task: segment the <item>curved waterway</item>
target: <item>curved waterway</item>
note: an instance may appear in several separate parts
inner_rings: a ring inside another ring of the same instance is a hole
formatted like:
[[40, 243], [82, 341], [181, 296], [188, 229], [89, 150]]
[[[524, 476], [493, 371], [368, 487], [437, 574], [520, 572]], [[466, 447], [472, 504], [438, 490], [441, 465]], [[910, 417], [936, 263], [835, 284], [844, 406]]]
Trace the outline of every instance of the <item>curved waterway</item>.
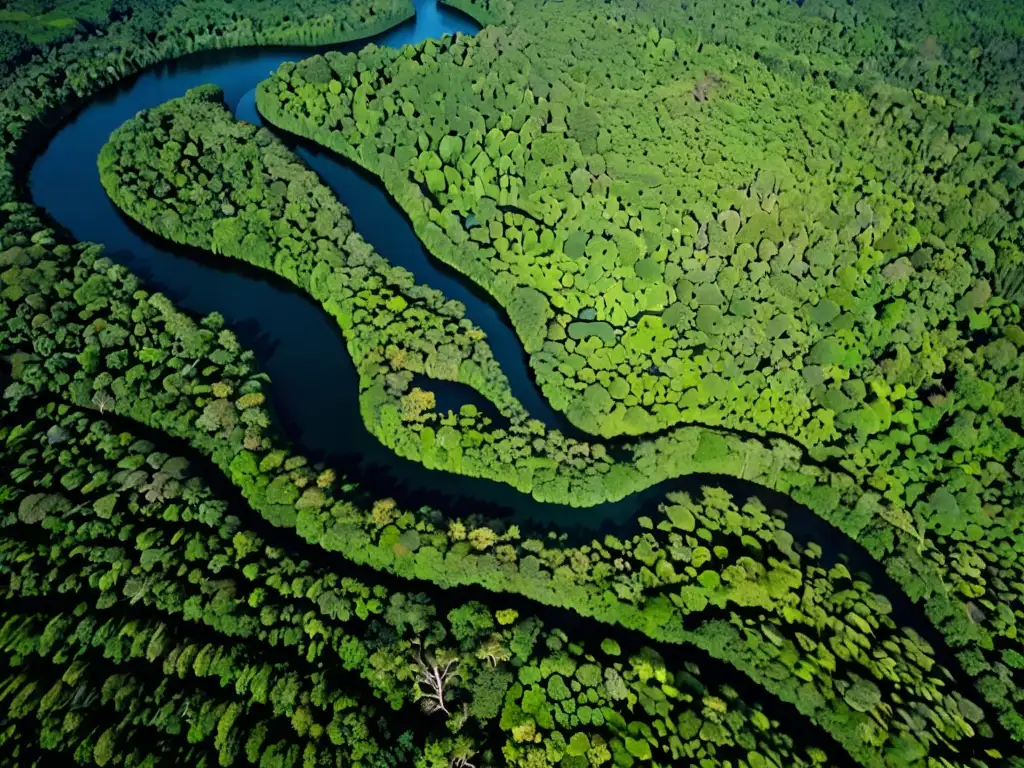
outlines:
[[[760, 486], [723, 476], [696, 475], [668, 481], [623, 500], [583, 509], [539, 502], [502, 483], [454, 475], [396, 456], [367, 431], [358, 412], [358, 379], [336, 322], [313, 300], [276, 275], [157, 238], [124, 215], [110, 201], [100, 183], [96, 158], [113, 131], [141, 110], [155, 107], [199, 85], [213, 82], [223, 89], [227, 103], [240, 119], [261, 123], [253, 98], [255, 87], [283, 62], [329, 50], [356, 51], [370, 42], [395, 47], [455, 33], [472, 34], [480, 28], [470, 17], [437, 4], [437, 0], [416, 0], [416, 17], [379, 36], [337, 46], [227, 49], [194, 54], [153, 67], [106, 89], [61, 127], [32, 166], [29, 183], [33, 200], [78, 240], [104, 244], [108, 255], [142, 277], [151, 289], [163, 292], [185, 310], [202, 314], [220, 312], [243, 344], [256, 352], [260, 367], [272, 378], [268, 394], [286, 436], [310, 456], [325, 458], [377, 494], [390, 495], [412, 508], [426, 504], [458, 514], [482, 512], [562, 529], [613, 529], [652, 511], [669, 489], [697, 491], [704, 482], [729, 488], [740, 498], [755, 494], [789, 513], [791, 529], [799, 538], [827, 542], [828, 556], [845, 555], [855, 566], [885, 580], [877, 564], [865, 552], [801, 506]], [[468, 280], [427, 254], [406, 216], [375, 179], [337, 155], [289, 135], [282, 136], [349, 208], [357, 231], [391, 263], [406, 267], [418, 280], [465, 304], [467, 317], [483, 330], [515, 393], [533, 415], [552, 427], [568, 431], [565, 418], [549, 406], [531, 375], [522, 347], [502, 310]], [[443, 402], [481, 400], [468, 386], [442, 386]]]
[[[539, 502], [503, 484], [436, 471], [394, 455], [366, 430], [358, 411], [358, 379], [336, 322], [306, 295], [276, 276], [169, 242], [151, 234], [122, 214], [110, 201], [100, 183], [96, 159], [111, 133], [141, 110], [155, 107], [199, 85], [214, 83], [223, 89], [228, 106], [241, 118], [260, 123], [253, 101], [255, 86], [286, 61], [300, 60], [320, 51], [357, 51], [369, 43], [397, 47], [449, 34], [474, 34], [480, 27], [472, 18], [430, 0], [416, 0], [416, 17], [381, 35], [334, 46], [225, 49], [188, 55], [148, 69], [101, 92], [59, 129], [36, 159], [28, 177], [32, 200], [78, 240], [104, 244], [107, 255], [142, 277], [150, 289], [163, 292], [185, 310], [201, 314], [220, 312], [243, 344], [256, 352], [261, 369], [272, 378], [268, 395], [287, 437], [311, 456], [324, 457], [366, 485], [413, 507], [426, 504], [461, 513], [480, 511], [546, 524], [587, 528], [628, 519], [663, 495], [665, 488], [586, 510]], [[466, 316], [483, 330], [517, 397], [533, 416], [564, 432], [572, 431], [563, 415], [551, 408], [535, 383], [520, 344], [501, 309], [465, 279], [426, 253], [406, 216], [376, 180], [334, 154], [288, 136], [283, 136], [348, 206], [358, 232], [391, 263], [407, 268], [419, 281], [466, 305]], [[467, 386], [442, 386], [438, 401], [445, 406], [483, 400]]]
[[[310, 456], [326, 458], [378, 494], [391, 495], [411, 508], [426, 504], [459, 514], [478, 511], [564, 529], [616, 528], [653, 509], [669, 490], [697, 490], [705, 481], [730, 488], [741, 498], [755, 493], [789, 512], [794, 533], [812, 540], [844, 539], [808, 511], [753, 484], [726, 477], [691, 476], [666, 482], [623, 500], [584, 509], [539, 502], [505, 484], [433, 470], [395, 455], [367, 431], [358, 413], [358, 379], [336, 322], [309, 297], [273, 274], [172, 243], [153, 235], [122, 214], [110, 201], [100, 183], [96, 159], [111, 133], [141, 110], [155, 107], [199, 85], [214, 83], [222, 88], [228, 105], [240, 119], [262, 122], [254, 106], [255, 87], [282, 63], [329, 50], [356, 51], [370, 43], [396, 47], [450, 34], [473, 34], [480, 28], [470, 17], [430, 0], [416, 0], [416, 17], [378, 36], [336, 46], [226, 49], [193, 54], [152, 67], [103, 91], [60, 128], [34, 163], [28, 180], [33, 200], [78, 240], [104, 244], [108, 255], [142, 277], [151, 289], [163, 292], [185, 310], [201, 314], [220, 312], [243, 344], [255, 351], [261, 368], [272, 378], [268, 394], [286, 436]], [[467, 317], [483, 330], [516, 395], [533, 416], [566, 433], [571, 429], [541, 394], [529, 370], [524, 351], [502, 310], [470, 281], [427, 254], [408, 219], [376, 179], [335, 154], [292, 136], [282, 136], [349, 208], [357, 231], [390, 262], [407, 268], [418, 280], [465, 304]], [[863, 569], [878, 572], [877, 565], [858, 546], [837, 541], [828, 553], [843, 552]], [[468, 386], [442, 386], [442, 402], [481, 400]]]
[[[893, 602], [897, 619], [917, 629], [938, 649], [944, 648], [938, 634], [877, 563], [861, 548], [805, 508], [770, 490], [728, 477], [697, 475], [669, 481], [621, 501], [584, 509], [539, 502], [501, 483], [453, 475], [396, 456], [366, 431], [358, 411], [358, 381], [337, 323], [310, 298], [277, 276], [157, 238], [120, 213], [101, 187], [96, 159], [112, 131], [141, 110], [157, 106], [201, 84], [216, 83], [239, 118], [261, 123], [252, 99], [255, 87], [283, 62], [330, 50], [357, 51], [369, 42], [396, 47], [456, 33], [473, 34], [479, 27], [471, 18], [429, 0], [416, 0], [417, 17], [377, 37], [337, 46], [231, 49], [195, 54], [155, 66], [102, 92], [61, 127], [32, 166], [29, 183], [33, 201], [78, 240], [104, 244], [107, 255], [142, 277], [150, 289], [163, 292], [184, 310], [201, 314], [220, 312], [243, 344], [256, 352], [260, 368], [272, 377], [268, 394], [286, 437], [310, 457], [323, 458], [358, 481], [374, 496], [391, 495], [408, 508], [429, 505], [458, 515], [478, 512], [591, 537], [597, 528], [618, 533], [634, 528], [637, 516], [651, 513], [668, 490], [697, 490], [705, 483], [729, 488], [740, 499], [754, 494], [788, 514], [790, 530], [801, 540], [822, 542], [827, 564], [842, 559], [871, 578], [876, 588]], [[564, 432], [572, 432], [563, 415], [552, 410], [533, 380], [523, 351], [502, 310], [467, 280], [427, 254], [403, 212], [376, 180], [337, 156], [291, 136], [282, 136], [349, 208], [357, 230], [390, 262], [407, 268], [417, 279], [466, 304], [466, 316], [484, 331], [516, 395], [533, 416]], [[455, 384], [443, 392], [442, 403], [479, 402], [479, 395]], [[957, 667], [942, 651], [939, 657], [950, 670]]]

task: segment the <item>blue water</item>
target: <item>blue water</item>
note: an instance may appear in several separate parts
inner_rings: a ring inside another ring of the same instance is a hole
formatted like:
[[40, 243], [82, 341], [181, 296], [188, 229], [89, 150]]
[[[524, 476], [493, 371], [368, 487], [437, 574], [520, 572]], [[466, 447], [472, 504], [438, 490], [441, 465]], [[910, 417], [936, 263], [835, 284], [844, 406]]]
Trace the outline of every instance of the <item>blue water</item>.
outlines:
[[[125, 216], [110, 201], [100, 183], [96, 158], [112, 132], [140, 111], [164, 103], [199, 85], [213, 82], [223, 89], [226, 101], [240, 118], [262, 123], [254, 105], [255, 87], [285, 61], [302, 59], [319, 50], [355, 51], [367, 44], [366, 40], [335, 46], [220, 50], [190, 55], [147, 70], [104, 91], [60, 129], [34, 163], [29, 181], [33, 199], [78, 240], [104, 243], [108, 255], [142, 277], [150, 288], [167, 294], [179, 307], [198, 314], [220, 312], [243, 344], [256, 352], [260, 368], [272, 378], [269, 397], [286, 436], [308, 455], [324, 457], [377, 494], [392, 495], [410, 507], [428, 504], [451, 513], [488, 512], [561, 528], [590, 528], [634, 520], [639, 514], [650, 513], [668, 490], [697, 490], [709, 477], [693, 476], [666, 482], [623, 500], [584, 509], [539, 502], [502, 483], [453, 475], [396, 456], [367, 431], [358, 412], [358, 379], [336, 322], [306, 295], [272, 274], [159, 239]], [[565, 420], [549, 406], [532, 379], [521, 345], [502, 312], [467, 280], [428, 255], [404, 214], [377, 181], [335, 155], [289, 136], [283, 136], [348, 206], [357, 230], [391, 263], [406, 267], [421, 281], [466, 304], [467, 316], [483, 330], [515, 393], [533, 415], [557, 429]], [[378, 45], [402, 45], [453, 33], [474, 33], [478, 26], [464, 14], [438, 6], [435, 0], [417, 0], [417, 17], [371, 40]], [[479, 402], [481, 398], [467, 387], [433, 382], [442, 403]], [[730, 488], [740, 497], [765, 489], [717, 475], [710, 482]], [[797, 514], [811, 526], [818, 520], [811, 514]]]
[[[690, 476], [666, 482], [621, 501], [583, 509], [539, 502], [503, 484], [432, 470], [393, 454], [366, 430], [358, 413], [358, 379], [336, 322], [306, 295], [269, 273], [158, 239], [123, 215], [105, 196], [95, 161], [110, 133], [141, 110], [156, 106], [208, 82], [222, 87], [227, 102], [240, 118], [261, 123], [253, 101], [254, 88], [284, 61], [303, 59], [316, 50], [359, 50], [367, 41], [329, 47], [221, 50], [192, 55], [152, 68], [105, 91], [59, 130], [31, 169], [30, 184], [33, 199], [79, 240], [103, 243], [109, 255], [143, 277], [151, 289], [164, 292], [182, 308], [197, 313], [221, 312], [242, 343], [256, 351], [261, 369], [271, 376], [270, 399], [287, 437], [309, 455], [326, 457], [379, 494], [392, 495], [412, 507], [429, 504], [449, 512], [498, 512], [564, 529], [622, 523], [652, 510], [668, 490], [696, 490], [705, 482], [730, 488], [740, 497], [752, 493], [772, 497], [765, 489], [727, 477]], [[468, 317], [483, 329], [516, 394], [534, 416], [558, 427], [561, 418], [540, 394], [530, 374], [522, 348], [503, 314], [469, 281], [428, 256], [407, 219], [378, 182], [334, 154], [288, 136], [283, 136], [350, 209], [357, 230], [391, 263], [404, 266], [423, 282], [466, 304]], [[417, 0], [417, 17], [371, 40], [380, 45], [401, 45], [456, 32], [473, 33], [477, 25], [463, 14], [436, 6], [436, 0]], [[829, 526], [778, 496], [775, 504], [788, 508], [810, 540], [828, 540]], [[479, 396], [467, 387], [434, 382], [446, 401], [479, 402]]]
[[[287, 437], [309, 454], [327, 458], [371, 488], [415, 506], [429, 504], [455, 512], [515, 513], [516, 518], [573, 527], [631, 518], [641, 503], [653, 503], [665, 490], [586, 510], [539, 502], [503, 484], [434, 471], [394, 455], [367, 432], [358, 413], [358, 381], [337, 323], [308, 297], [275, 276], [159, 239], [123, 215], [110, 201], [100, 183], [96, 158], [113, 131], [140, 111], [181, 96], [194, 87], [213, 82], [223, 89], [227, 104], [243, 118], [258, 122], [253, 103], [254, 87], [283, 63], [328, 50], [355, 51], [367, 44], [365, 40], [336, 46], [220, 50], [195, 54], [153, 67], [104, 91], [59, 129], [32, 167], [29, 182], [32, 199], [78, 240], [105, 244], [107, 254], [142, 277], [150, 289], [163, 292], [185, 310], [202, 314], [219, 311], [244, 345], [256, 350], [261, 369], [271, 376], [270, 399]], [[516, 394], [532, 414], [557, 427], [565, 420], [549, 406], [531, 377], [521, 346], [501, 311], [467, 281], [428, 255], [402, 212], [373, 179], [334, 155], [296, 141], [297, 150], [349, 208], [358, 231], [390, 262], [406, 267], [421, 281], [466, 304], [468, 317], [484, 331]], [[473, 34], [479, 26], [466, 15], [437, 5], [435, 0], [417, 0], [417, 17], [371, 40], [376, 44], [398, 46], [454, 33]], [[481, 398], [466, 386], [442, 386], [441, 403], [480, 402]]]
[[[301, 138], [279, 132], [279, 136], [292, 148], [348, 208], [357, 232], [393, 265], [403, 267], [413, 274], [418, 282], [439, 290], [449, 299], [461, 302], [466, 308], [466, 317], [485, 333], [494, 354], [501, 364], [512, 391], [533, 418], [541, 420], [550, 428], [585, 441], [588, 437], [571, 424], [563, 413], [554, 410], [540, 390], [530, 372], [528, 358], [506, 315], [480, 287], [430, 254], [416, 235], [404, 212], [396, 205], [382, 185], [359, 167], [335, 154]], [[236, 117], [258, 125], [264, 123], [255, 106], [255, 87], [244, 95], [234, 109]], [[445, 408], [452, 392], [441, 386], [437, 404]], [[487, 410], [486, 401], [482, 396], [475, 403]], [[460, 396], [465, 400], [469, 394], [464, 391]]]
[[[787, 511], [790, 529], [799, 539], [824, 543], [828, 565], [839, 558], [870, 576], [876, 588], [893, 602], [898, 618], [936, 642], [936, 632], [868, 554], [804, 507], [753, 484], [721, 476], [692, 476], [666, 482], [619, 502], [583, 509], [541, 503], [503, 484], [435, 471], [394, 455], [366, 431], [358, 412], [358, 382], [337, 323], [307, 296], [274, 275], [158, 239], [121, 214], [108, 199], [100, 183], [96, 158], [111, 132], [142, 109], [154, 107], [201, 84], [214, 83], [223, 88], [227, 102], [242, 119], [258, 122], [252, 98], [255, 86], [285, 61], [302, 59], [319, 50], [357, 51], [367, 40], [321, 48], [235, 49], [196, 54], [157, 66], [106, 90], [59, 129], [32, 167], [29, 181], [32, 199], [78, 240], [105, 244], [108, 255], [143, 278], [150, 289], [162, 291], [184, 309], [198, 314], [220, 312], [243, 344], [256, 352], [260, 368], [271, 376], [270, 399], [285, 435], [308, 456], [328, 459], [334, 467], [355, 479], [373, 496], [392, 496], [409, 509], [429, 505], [455, 515], [482, 513], [573, 532], [589, 539], [595, 527], [613, 531], [644, 514], [651, 514], [669, 489], [697, 492], [703, 483], [729, 488], [740, 498], [756, 493], [770, 506]], [[391, 263], [404, 265], [421, 281], [466, 304], [468, 316], [484, 331], [516, 394], [534, 415], [557, 427], [562, 421], [540, 394], [531, 378], [521, 347], [503, 315], [471, 284], [427, 255], [403, 213], [375, 181], [332, 154], [284, 136], [350, 209], [358, 231]], [[436, 6], [436, 0], [417, 0], [417, 18], [371, 40], [380, 45], [404, 45], [451, 33], [473, 33], [478, 27], [465, 15]], [[456, 385], [444, 391], [444, 397], [475, 401], [474, 394]]]

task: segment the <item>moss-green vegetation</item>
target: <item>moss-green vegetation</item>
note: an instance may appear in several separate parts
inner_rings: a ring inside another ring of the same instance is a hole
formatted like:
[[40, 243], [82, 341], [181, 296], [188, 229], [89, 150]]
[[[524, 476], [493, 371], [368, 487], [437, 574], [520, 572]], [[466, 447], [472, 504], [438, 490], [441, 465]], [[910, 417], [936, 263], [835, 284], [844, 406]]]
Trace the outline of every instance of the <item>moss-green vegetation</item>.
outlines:
[[0, 68], [7, 69], [34, 51], [45, 49], [81, 33], [103, 29], [128, 11], [128, 5], [121, 0], [69, 0], [65, 2], [54, 0], [13, 0], [0, 9]]
[[[286, 65], [259, 90], [259, 105], [268, 118], [352, 158], [380, 175], [434, 252], [489, 289], [511, 314], [548, 397], [580, 425], [605, 434], [645, 431], [687, 419], [789, 437], [847, 470], [859, 487], [877, 489], [886, 505], [837, 503], [831, 494], [809, 491], [801, 498], [883, 558], [894, 532], [867, 522], [879, 515], [897, 529], [910, 561], [929, 564], [922, 580], [894, 562], [890, 570], [913, 596], [932, 595], [932, 616], [959, 647], [991, 616], [977, 603], [996, 586], [981, 574], [951, 593], [946, 581], [967, 558], [995, 563], [1014, 559], [1020, 492], [1018, 387], [1020, 220], [1023, 184], [1020, 127], [961, 100], [939, 75], [915, 92], [909, 68], [898, 68], [891, 82], [859, 77], [837, 82], [824, 76], [834, 41], [826, 36], [806, 69], [749, 50], [738, 37], [708, 43], [701, 23], [683, 24], [675, 10], [652, 5], [639, 13], [525, 2], [510, 10], [486, 9], [504, 24], [474, 38], [423, 44], [418, 51], [375, 51], [333, 61], [329, 80], [310, 81], [315, 64]], [[988, 603], [1000, 616], [964, 657], [977, 670], [982, 647], [1014, 639], [1017, 598], [1007, 591]], [[991, 669], [1014, 657], [1007, 649], [989, 655]], [[729, 449], [715, 450], [726, 473]], [[966, 64], [950, 78], [970, 77]], [[985, 685], [997, 701], [1003, 687]]]
[[[345, 4], [343, 12], [332, 0], [281, 3], [277, 0], [245, 0], [245, 14], [239, 14], [236, 6], [216, 0], [147, 0], [131, 3], [131, 13], [108, 24], [103, 35], [91, 35], [35, 53], [7, 74], [0, 73], [0, 145], [3, 161], [0, 165], [0, 200], [18, 200], [13, 163], [28, 160], [25, 156], [52, 127], [49, 122], [66, 114], [100, 89], [157, 62], [199, 51], [250, 45], [313, 44], [350, 40], [382, 32], [414, 14], [407, 0], [353, 0]], [[24, 50], [21, 43], [13, 44], [30, 55], [33, 49]]]
[[3, 733], [5, 764], [203, 764], [433, 766], [478, 755], [493, 764], [537, 765], [537, 755], [567, 765], [633, 764], [635, 758], [665, 762], [703, 756], [720, 761], [756, 756], [793, 766], [819, 765], [828, 756], [727, 686], [702, 684], [696, 666], [673, 669], [650, 647], [619, 655], [616, 643], [561, 630], [518, 611], [395, 588], [364, 569], [335, 569], [315, 564], [251, 528], [195, 474], [188, 459], [105, 421], [99, 414], [52, 404], [7, 414], [0, 428], [4, 444], [0, 560], [6, 575], [0, 651], [6, 665], [0, 695], [8, 710]]
[[[23, 243], [5, 251], [9, 340], [15, 382], [5, 394], [15, 402], [51, 393], [82, 407], [114, 412], [188, 441], [218, 464], [265, 519], [294, 528], [306, 540], [360, 563], [443, 586], [475, 585], [518, 594], [629, 628], [663, 642], [695, 644], [735, 666], [825, 727], [865, 764], [875, 764], [884, 750], [930, 751], [936, 739], [975, 752], [984, 748], [988, 727], [975, 731], [977, 705], [944, 685], [927, 645], [886, 618], [887, 602], [843, 570], [818, 568], [819, 547], [798, 551], [780, 521], [755, 501], [738, 508], [726, 495], [710, 493], [699, 506], [679, 497], [664, 509], [665, 522], [640, 521], [651, 530], [625, 543], [609, 537], [577, 548], [525, 537], [515, 528], [496, 528], [480, 522], [445, 521], [429, 509], [411, 515], [384, 498], [368, 509], [346, 500], [353, 485], [281, 448], [269, 426], [260, 379], [246, 354], [215, 315], [197, 324], [174, 309], [165, 298], [139, 290], [136, 280], [91, 249], [46, 246], [49, 235], [23, 213], [7, 212], [5, 244], [23, 237], [9, 234], [35, 226], [37, 245]], [[932, 713], [925, 731], [902, 718], [923, 707]], [[865, 688], [871, 693], [872, 708], [846, 693]], [[37, 318], [31, 326], [19, 321], [26, 312]], [[875, 678], [874, 689], [857, 683]]]
[[[699, 495], [672, 494], [633, 531], [576, 543], [495, 521], [371, 499], [342, 468], [315, 464], [281, 439], [266, 401], [268, 380], [219, 315], [191, 318], [91, 245], [66, 242], [21, 201], [14, 174], [45, 118], [145, 64], [192, 50], [250, 43], [343, 40], [382, 29], [409, 14], [404, 3], [249, 3], [244, 16], [212, 0], [160, 1], [106, 24], [107, 35], [52, 40], [0, 82], [5, 161], [0, 208], [0, 349], [7, 377], [0, 407], [0, 657], [0, 762], [6, 765], [319, 764], [446, 766], [802, 766], [856, 764], [880, 768], [1021, 765], [1024, 699], [1021, 425], [1024, 379], [1019, 281], [1024, 153], [1020, 128], [1019, 7], [998, 2], [891, 7], [882, 1], [558, 3], [459, 0], [456, 5], [497, 26], [476, 37], [288, 64], [261, 88], [259, 102], [268, 118], [353, 158], [380, 175], [436, 255], [457, 266], [505, 304], [551, 402], [596, 435], [636, 434], [693, 421], [615, 450], [548, 432], [516, 403], [485, 341], [455, 305], [380, 259], [352, 229], [347, 213], [270, 133], [233, 121], [209, 88], [138, 117], [115, 136], [99, 162], [116, 203], [154, 232], [274, 271], [310, 293], [338, 319], [361, 378], [361, 416], [382, 441], [429, 466], [501, 480], [543, 498], [593, 504], [696, 469], [755, 481], [807, 506], [790, 514], [708, 483]], [[508, 424], [435, 409], [429, 380], [457, 381], [485, 394]], [[889, 572], [873, 580], [827, 555], [845, 534]], [[815, 543], [800, 535], [800, 514], [818, 514], [837, 528]], [[39, 4], [32, 14], [77, 15]]]
[[[379, 435], [407, 454], [409, 439], [420, 442], [419, 434], [402, 433], [408, 423], [438, 420], [432, 404], [415, 394], [414, 378], [465, 383], [488, 397], [506, 418], [521, 424], [527, 415], [510, 394], [508, 384], [481, 333], [462, 318], [464, 309], [430, 288], [415, 284], [407, 271], [388, 265], [355, 231], [346, 209], [334, 199], [331, 192], [270, 132], [233, 119], [216, 88], [206, 86], [139, 116], [114, 133], [98, 159], [104, 186], [119, 207], [153, 231], [173, 241], [190, 244], [273, 271], [309, 292], [338, 320], [363, 383], [362, 406], [383, 429]], [[489, 431], [490, 418], [466, 416], [463, 428]]]
[[[311, 294], [339, 321], [361, 380], [360, 410], [370, 431], [396, 452], [433, 468], [505, 482], [542, 500], [584, 506], [621, 498], [665, 479], [692, 473], [730, 473], [784, 491], [793, 484], [781, 474], [805, 472], [814, 484], [835, 486], [840, 495], [851, 490], [848, 479], [802, 463], [791, 448], [698, 427], [677, 429], [663, 439], [619, 448], [617, 461], [604, 443], [571, 440], [531, 419], [512, 393], [481, 332], [464, 319], [462, 306], [415, 282], [406, 271], [390, 266], [355, 233], [346, 210], [307, 168], [269, 132], [233, 119], [215, 88], [199, 88], [182, 98], [141, 114], [114, 133], [99, 160], [104, 187], [121, 209], [159, 235], [274, 271]], [[429, 380], [462, 382], [488, 397], [505, 419], [500, 424], [468, 407], [457, 413], [437, 413]]]
[[[285, 65], [259, 92], [259, 105], [269, 119], [346, 155], [381, 176], [434, 253], [486, 288], [509, 311], [548, 399], [582, 428], [602, 435], [641, 434], [690, 420], [783, 434], [824, 451], [880, 433], [923, 385], [946, 369], [945, 352], [967, 339], [937, 339], [942, 326], [964, 320], [987, 328], [985, 283], [1006, 295], [1021, 256], [1017, 217], [1024, 181], [1015, 156], [1021, 133], [978, 110], [881, 84], [866, 93], [780, 73], [728, 46], [699, 45], [693, 30], [655, 12], [624, 19], [582, 6], [522, 3], [504, 27], [412, 51], [375, 50], [326, 62]], [[879, 395], [870, 387], [874, 378], [904, 389]]]
[[[950, 99], [876, 82], [854, 89], [737, 54], [732, 45], [696, 45], [693, 27], [673, 27], [655, 11], [626, 18], [521, 5], [504, 27], [412, 52], [351, 57], [323, 84], [304, 79], [312, 65], [286, 66], [260, 90], [260, 104], [268, 118], [340, 151], [379, 173], [435, 252], [505, 298], [527, 290], [532, 301], [506, 305], [510, 314], [551, 304], [546, 340], [533, 351], [539, 380], [559, 381], [569, 396], [544, 387], [581, 425], [619, 432], [617, 417], [647, 406], [656, 426], [682, 418], [789, 436], [850, 473], [855, 488], [876, 490], [883, 500], [801, 487], [798, 476], [786, 490], [885, 559], [894, 543], [905, 554], [889, 570], [913, 597], [928, 597], [931, 617], [962, 652], [968, 669], [1000, 669], [1010, 659], [1020, 598], [988, 581], [978, 559], [991, 564], [1015, 560], [1020, 502], [1019, 317], [1016, 282], [1020, 255], [1020, 128]], [[586, 252], [596, 234], [614, 245], [616, 235], [635, 237], [643, 254], [611, 269], [612, 283], [588, 286], [587, 295], [605, 303], [617, 280], [632, 306], [620, 336], [608, 306], [580, 306], [572, 298], [603, 255]], [[619, 383], [600, 359], [627, 338], [645, 338], [645, 353], [622, 364], [630, 380]], [[661, 284], [669, 293], [665, 307], [641, 307], [634, 299]], [[720, 472], [731, 473], [729, 446], [706, 440]], [[1003, 684], [985, 682], [990, 699], [1006, 710]], [[453, 98], [422, 99], [454, 86], [464, 104], [453, 113]], [[572, 41], [570, 69], [552, 36]], [[522, 332], [527, 348], [544, 335]], [[585, 116], [600, 130], [587, 135]]]

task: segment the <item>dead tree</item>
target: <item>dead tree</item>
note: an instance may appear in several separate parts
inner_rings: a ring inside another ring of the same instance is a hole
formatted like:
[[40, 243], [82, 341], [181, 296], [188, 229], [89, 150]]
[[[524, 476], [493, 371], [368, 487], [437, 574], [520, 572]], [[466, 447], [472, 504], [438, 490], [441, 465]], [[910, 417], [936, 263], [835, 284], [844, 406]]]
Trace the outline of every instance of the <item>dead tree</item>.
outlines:
[[100, 390], [93, 395], [92, 404], [98, 408], [100, 413], [104, 414], [107, 409], [112, 409], [115, 402], [113, 398], [106, 391]]
[[422, 653], [418, 653], [415, 660], [417, 669], [416, 679], [420, 692], [423, 697], [421, 705], [428, 714], [439, 711], [450, 714], [445, 701], [445, 690], [450, 678], [454, 673], [458, 660], [454, 658], [443, 664], [437, 663], [436, 660], [425, 661]]

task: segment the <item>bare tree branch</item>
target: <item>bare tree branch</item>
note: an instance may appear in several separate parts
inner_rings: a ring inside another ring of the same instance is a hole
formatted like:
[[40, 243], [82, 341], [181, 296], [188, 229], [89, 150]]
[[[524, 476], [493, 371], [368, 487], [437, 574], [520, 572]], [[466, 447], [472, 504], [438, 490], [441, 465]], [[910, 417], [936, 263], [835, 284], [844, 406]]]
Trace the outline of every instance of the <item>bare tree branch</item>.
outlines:
[[432, 660], [428, 664], [421, 653], [417, 653], [415, 660], [417, 668], [416, 681], [423, 699], [422, 704], [424, 711], [431, 713], [439, 711], [450, 714], [445, 701], [445, 688], [459, 661], [456, 657], [441, 665]]
[[100, 390], [95, 393], [92, 399], [92, 403], [98, 408], [102, 415], [106, 409], [114, 407], [114, 399], [107, 392]]
[[[476, 755], [476, 750], [472, 741], [468, 738], [464, 736], [460, 736], [456, 740], [449, 762], [449, 768], [477, 768], [474, 764], [469, 760]], [[463, 705], [463, 715], [468, 718], [468, 705]]]

